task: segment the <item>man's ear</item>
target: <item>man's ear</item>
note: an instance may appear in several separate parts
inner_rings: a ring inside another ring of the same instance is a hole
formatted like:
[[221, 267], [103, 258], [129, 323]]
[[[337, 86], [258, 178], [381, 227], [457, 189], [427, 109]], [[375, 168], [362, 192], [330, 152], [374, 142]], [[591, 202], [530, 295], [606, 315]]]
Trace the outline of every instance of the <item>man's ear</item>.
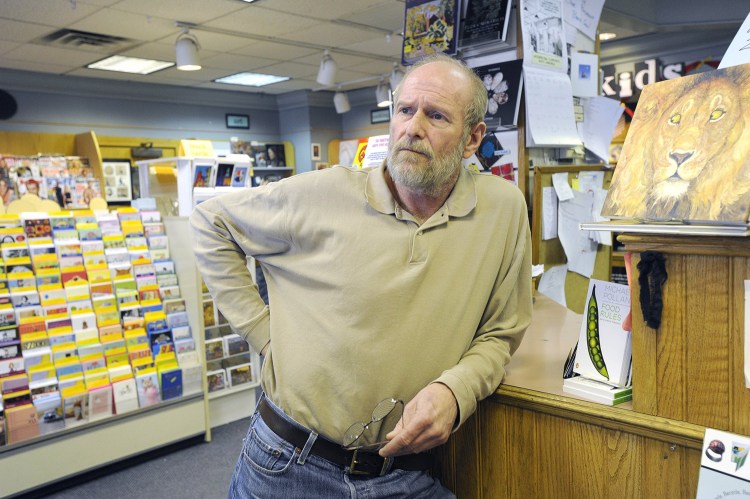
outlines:
[[472, 129], [470, 133], [469, 138], [464, 148], [463, 154], [463, 158], [467, 159], [471, 157], [479, 147], [484, 136], [486, 131], [486, 125], [484, 122], [480, 122]]

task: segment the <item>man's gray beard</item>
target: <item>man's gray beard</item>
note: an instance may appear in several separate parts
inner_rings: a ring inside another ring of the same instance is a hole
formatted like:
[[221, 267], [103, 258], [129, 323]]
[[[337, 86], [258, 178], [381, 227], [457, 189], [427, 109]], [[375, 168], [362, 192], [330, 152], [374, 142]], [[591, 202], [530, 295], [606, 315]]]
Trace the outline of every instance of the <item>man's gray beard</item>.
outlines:
[[460, 167], [464, 145], [463, 141], [455, 150], [442, 157], [436, 158], [430, 149], [430, 155], [424, 168], [418, 166], [419, 158], [415, 161], [406, 156], [414, 153], [401, 153], [401, 158], [397, 159], [399, 147], [409, 143], [407, 140], [400, 143], [392, 144], [389, 148], [387, 159], [388, 170], [390, 175], [397, 184], [430, 197], [436, 197], [440, 195], [447, 189], [452, 188]]

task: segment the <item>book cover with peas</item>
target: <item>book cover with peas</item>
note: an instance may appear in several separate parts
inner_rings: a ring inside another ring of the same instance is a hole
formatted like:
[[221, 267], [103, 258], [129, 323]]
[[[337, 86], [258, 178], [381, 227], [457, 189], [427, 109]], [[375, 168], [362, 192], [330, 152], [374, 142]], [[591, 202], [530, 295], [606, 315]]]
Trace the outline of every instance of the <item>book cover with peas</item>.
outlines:
[[630, 310], [630, 293], [627, 285], [591, 279], [589, 284], [574, 365], [574, 372], [584, 377], [616, 386], [624, 387], [630, 384], [629, 376], [632, 350], [631, 333], [623, 329], [622, 325]]

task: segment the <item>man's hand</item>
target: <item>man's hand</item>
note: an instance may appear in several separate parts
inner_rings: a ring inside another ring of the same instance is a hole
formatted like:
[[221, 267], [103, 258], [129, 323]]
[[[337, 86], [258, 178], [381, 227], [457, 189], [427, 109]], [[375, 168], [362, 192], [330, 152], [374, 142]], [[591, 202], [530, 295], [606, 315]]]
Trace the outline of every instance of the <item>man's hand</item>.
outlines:
[[390, 442], [380, 450], [379, 454], [384, 457], [389, 457], [422, 452], [442, 444], [446, 442], [454, 426], [458, 411], [456, 398], [447, 386], [440, 383], [433, 383], [422, 389], [405, 407], [403, 416], [392, 432], [385, 436]]

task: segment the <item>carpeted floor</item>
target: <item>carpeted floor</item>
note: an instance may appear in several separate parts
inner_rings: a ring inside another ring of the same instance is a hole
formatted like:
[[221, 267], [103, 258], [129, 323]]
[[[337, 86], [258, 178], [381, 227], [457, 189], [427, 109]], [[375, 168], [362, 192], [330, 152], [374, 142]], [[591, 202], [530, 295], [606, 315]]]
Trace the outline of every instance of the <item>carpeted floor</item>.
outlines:
[[249, 425], [249, 417], [229, 424], [212, 429], [212, 441], [206, 444], [201, 437], [141, 456], [55, 484], [25, 496], [31, 498], [79, 499], [123, 499], [130, 498], [187, 499], [198, 498], [202, 499], [227, 498], [229, 481]]

